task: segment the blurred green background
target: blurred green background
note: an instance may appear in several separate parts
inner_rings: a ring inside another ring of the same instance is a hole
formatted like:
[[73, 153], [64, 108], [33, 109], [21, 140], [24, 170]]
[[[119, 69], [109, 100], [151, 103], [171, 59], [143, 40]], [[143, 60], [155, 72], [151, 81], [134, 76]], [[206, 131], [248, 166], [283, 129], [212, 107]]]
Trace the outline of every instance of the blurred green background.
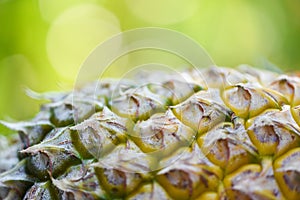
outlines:
[[[38, 92], [53, 90], [57, 91], [71, 89], [81, 64], [91, 51], [101, 42], [115, 34], [129, 29], [152, 26], [168, 28], [179, 31], [193, 38], [206, 49], [217, 65], [233, 67], [245, 63], [261, 67], [268, 65], [280, 66], [281, 70], [288, 71], [295, 69], [300, 69], [300, 0], [229, 0], [225, 1], [217, 0], [82, 0], [0, 0], [0, 119], [8, 120], [12, 119], [17, 120], [31, 118], [37, 111], [41, 102], [28, 98], [24, 91], [26, 87]], [[137, 53], [131, 59], [125, 58], [119, 60], [118, 64], [129, 67], [145, 62], [145, 58]], [[162, 62], [170, 60], [162, 58]]]

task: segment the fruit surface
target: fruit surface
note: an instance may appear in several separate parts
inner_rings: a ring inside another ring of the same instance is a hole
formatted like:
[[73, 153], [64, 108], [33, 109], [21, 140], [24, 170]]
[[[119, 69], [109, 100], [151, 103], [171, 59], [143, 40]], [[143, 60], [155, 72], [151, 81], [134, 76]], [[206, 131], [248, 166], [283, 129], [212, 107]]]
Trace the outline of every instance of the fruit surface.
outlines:
[[115, 199], [250, 199], [256, 200], [265, 199], [277, 199], [300, 200], [300, 78], [289, 75], [281, 75], [248, 67], [233, 69], [216, 67], [201, 70], [191, 69], [178, 73], [170, 74], [155, 72], [156, 79], [150, 74], [142, 74], [134, 80], [102, 80], [76, 89], [70, 93], [55, 93], [39, 95], [51, 101], [41, 107], [41, 111], [31, 121], [14, 123], [1, 121], [2, 125], [18, 133], [20, 137], [2, 138], [3, 147], [0, 148], [0, 199]]

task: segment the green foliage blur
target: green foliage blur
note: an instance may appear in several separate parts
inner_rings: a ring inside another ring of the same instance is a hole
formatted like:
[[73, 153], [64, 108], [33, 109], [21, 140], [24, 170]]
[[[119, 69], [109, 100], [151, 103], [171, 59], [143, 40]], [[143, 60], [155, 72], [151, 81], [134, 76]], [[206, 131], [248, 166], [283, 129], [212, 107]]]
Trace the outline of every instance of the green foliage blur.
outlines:
[[[300, 0], [229, 0], [225, 1], [217, 0], [66, 0], [0, 0], [0, 119], [9, 120], [17, 120], [30, 118], [38, 111], [41, 101], [33, 100], [24, 93], [26, 87], [38, 92], [67, 90], [72, 88], [80, 65], [88, 55], [97, 45], [113, 35], [129, 29], [152, 26], [172, 29], [181, 32], [194, 39], [206, 49], [217, 65], [233, 67], [244, 63], [260, 67], [266, 65], [279, 66], [282, 71], [300, 70]], [[126, 62], [126, 66], [139, 64], [140, 55], [138, 54], [129, 61], [124, 58], [119, 64]]]

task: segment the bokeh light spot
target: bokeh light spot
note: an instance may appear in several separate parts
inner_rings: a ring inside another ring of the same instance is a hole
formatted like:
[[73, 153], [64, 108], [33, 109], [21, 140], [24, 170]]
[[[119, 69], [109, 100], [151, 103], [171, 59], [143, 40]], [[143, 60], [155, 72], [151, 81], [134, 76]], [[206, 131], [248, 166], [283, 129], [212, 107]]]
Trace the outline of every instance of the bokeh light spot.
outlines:
[[[53, 23], [48, 33], [47, 40], [47, 50], [48, 56], [52, 65], [58, 73], [63, 78], [71, 81], [75, 80], [76, 76], [81, 65], [84, 60], [95, 47], [100, 43], [104, 41], [113, 35], [120, 32], [120, 26], [116, 17], [112, 13], [97, 5], [93, 4], [82, 4], [70, 8], [61, 14]], [[117, 49], [121, 42], [115, 43]]]
[[139, 1], [133, 0], [126, 0], [126, 3], [131, 12], [139, 18], [156, 25], [165, 25], [177, 23], [182, 21], [192, 16], [196, 12], [199, 5], [199, 0], [192, 0], [188, 1], [182, 0], [176, 0], [176, 2], [172, 0], [163, 0], [165, 1], [157, 0], [137, 0]]

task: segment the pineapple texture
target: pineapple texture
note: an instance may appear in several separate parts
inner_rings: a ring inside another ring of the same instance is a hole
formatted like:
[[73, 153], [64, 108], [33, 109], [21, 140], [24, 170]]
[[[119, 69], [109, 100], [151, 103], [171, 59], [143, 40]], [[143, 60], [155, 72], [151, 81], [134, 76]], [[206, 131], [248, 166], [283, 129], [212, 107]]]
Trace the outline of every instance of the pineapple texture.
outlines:
[[14, 131], [19, 136], [1, 137], [0, 158], [0, 199], [10, 200], [21, 199], [27, 200], [68, 199], [74, 200], [89, 199], [133, 199], [140, 200], [174, 199], [249, 200], [272, 200], [277, 199], [300, 200], [300, 78], [290, 74], [282, 75], [245, 66], [234, 69], [219, 67], [212, 67], [205, 69], [188, 69], [179, 73], [169, 74], [154, 72], [141, 74], [134, 80], [102, 80], [76, 89], [72, 92], [44, 94], [35, 96], [50, 101], [41, 106], [41, 110], [32, 120], [24, 122], [0, 122], [4, 126]]

